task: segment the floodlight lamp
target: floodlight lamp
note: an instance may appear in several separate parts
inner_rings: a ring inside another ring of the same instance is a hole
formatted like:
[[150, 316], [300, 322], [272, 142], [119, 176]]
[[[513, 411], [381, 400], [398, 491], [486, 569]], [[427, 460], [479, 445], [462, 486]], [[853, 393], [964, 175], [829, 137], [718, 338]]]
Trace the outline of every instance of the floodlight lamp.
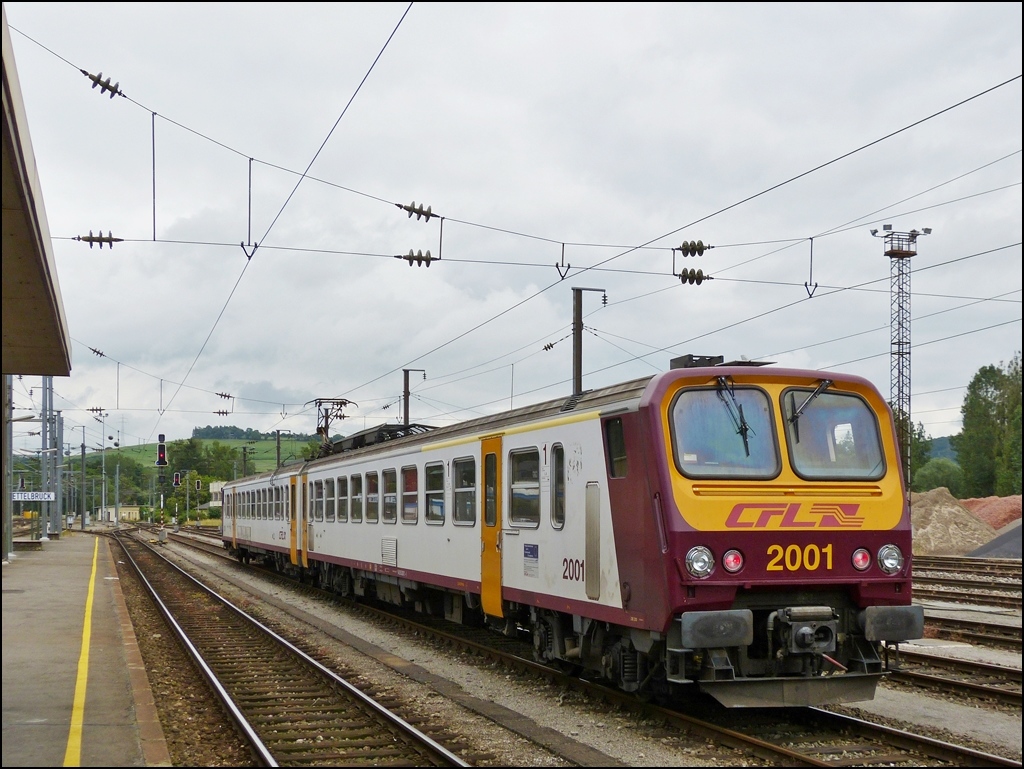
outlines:
[[878, 230], [876, 229], [872, 229], [871, 228], [870, 233], [872, 236], [876, 236], [878, 232]]
[[932, 233], [932, 228], [926, 227], [924, 228], [923, 229], [923, 234], [928, 235]]
[[892, 229], [892, 225], [890, 224], [883, 224], [882, 227], [883, 231], [891, 231]]

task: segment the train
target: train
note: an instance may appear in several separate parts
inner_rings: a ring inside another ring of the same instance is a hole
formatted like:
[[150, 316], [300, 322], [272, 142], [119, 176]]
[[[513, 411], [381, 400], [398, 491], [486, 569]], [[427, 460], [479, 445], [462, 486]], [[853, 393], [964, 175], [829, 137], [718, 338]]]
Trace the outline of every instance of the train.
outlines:
[[535, 660], [648, 697], [689, 697], [698, 689], [729, 708], [802, 706], [869, 700], [905, 642], [923, 636], [923, 609], [911, 603], [912, 557], [910, 511], [891, 408], [870, 381], [849, 374], [786, 368], [709, 356], [683, 356], [657, 374], [443, 427], [389, 424], [325, 444], [321, 456], [225, 484], [221, 535], [225, 547], [242, 563], [256, 562], [349, 597], [387, 602], [450, 620], [531, 638]]

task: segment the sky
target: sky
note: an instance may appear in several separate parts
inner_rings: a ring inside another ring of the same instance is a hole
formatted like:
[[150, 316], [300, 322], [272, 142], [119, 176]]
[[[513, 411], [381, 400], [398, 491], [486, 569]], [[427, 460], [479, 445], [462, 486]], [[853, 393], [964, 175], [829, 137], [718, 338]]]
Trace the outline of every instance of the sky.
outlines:
[[[591, 389], [657, 373], [685, 353], [858, 374], [891, 396], [892, 267], [880, 231], [922, 232], [910, 264], [911, 416], [933, 438], [957, 433], [965, 388], [981, 366], [1006, 364], [1021, 350], [1021, 3], [751, 4], [404, 4], [74, 4], [5, 2], [72, 344], [72, 374], [53, 381], [71, 447], [104, 445], [103, 432], [125, 445], [183, 438], [207, 424], [311, 434], [317, 427], [315, 399], [350, 400], [330, 432], [345, 434], [402, 418], [403, 369], [410, 370], [409, 421], [439, 426], [571, 394], [573, 287], [583, 302], [583, 388]], [[25, 377], [14, 384], [15, 417], [41, 407], [40, 378]], [[16, 428], [14, 447], [39, 447], [30, 422]], [[102, 232], [122, 240], [100, 249], [75, 238]], [[96, 87], [80, 70], [112, 79], [115, 98]], [[713, 248], [685, 257], [679, 246], [696, 239]], [[678, 278], [684, 268], [710, 277], [697, 285]], [[430, 267], [395, 257], [430, 252]], [[429, 220], [399, 206], [431, 206]]]

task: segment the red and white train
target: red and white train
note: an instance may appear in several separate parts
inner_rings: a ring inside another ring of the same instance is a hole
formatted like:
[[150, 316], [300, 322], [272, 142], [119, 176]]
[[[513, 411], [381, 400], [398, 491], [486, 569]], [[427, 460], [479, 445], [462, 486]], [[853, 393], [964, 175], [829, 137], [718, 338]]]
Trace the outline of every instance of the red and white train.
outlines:
[[347, 595], [371, 597], [466, 623], [485, 623], [508, 634], [530, 632], [537, 659], [609, 680], [625, 690], [671, 695], [699, 687], [727, 706], [791, 706], [870, 699], [889, 661], [885, 646], [922, 636], [924, 612], [911, 604], [911, 525], [889, 405], [867, 380], [846, 374], [731, 364], [676, 368], [657, 375], [442, 428], [404, 431], [394, 425], [347, 438], [328, 456], [228, 483], [224, 492], [223, 540], [237, 558], [260, 560]]

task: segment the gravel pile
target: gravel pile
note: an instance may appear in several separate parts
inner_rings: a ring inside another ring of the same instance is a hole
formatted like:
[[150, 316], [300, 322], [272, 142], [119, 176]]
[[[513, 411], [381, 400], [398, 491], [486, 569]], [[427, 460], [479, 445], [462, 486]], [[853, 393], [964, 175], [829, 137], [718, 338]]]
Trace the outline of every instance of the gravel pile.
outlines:
[[1002, 497], [993, 496], [982, 498], [974, 498], [961, 500], [960, 504], [981, 520], [998, 530], [1022, 518], [1022, 495]]
[[959, 556], [968, 554], [992, 540], [998, 534], [993, 527], [976, 516], [956, 499], [944, 486], [924, 493], [911, 495], [911, 515], [913, 535], [913, 554], [922, 556], [943, 555]]

